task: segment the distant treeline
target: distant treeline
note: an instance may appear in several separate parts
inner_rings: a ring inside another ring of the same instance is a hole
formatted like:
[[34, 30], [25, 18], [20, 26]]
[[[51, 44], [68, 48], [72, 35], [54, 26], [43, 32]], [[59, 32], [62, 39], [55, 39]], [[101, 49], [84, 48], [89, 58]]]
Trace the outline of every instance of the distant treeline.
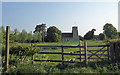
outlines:
[[[22, 32], [20, 32], [16, 29], [13, 30], [15, 31], [10, 31], [10, 42], [17, 42], [24, 43], [22, 42], [27, 43], [43, 42], [59, 42], [61, 41], [61, 37], [62, 33], [57, 27], [53, 26], [50, 27], [46, 29], [47, 25], [46, 27], [46, 24], [42, 24], [40, 25], [36, 25], [35, 30], [33, 31], [28, 32], [30, 33], [25, 32], [27, 31], [23, 29]], [[101, 40], [110, 39], [114, 39], [119, 38], [119, 33], [118, 33], [116, 28], [111, 24], [110, 23], [106, 23], [103, 27], [103, 33], [101, 33], [98, 35], [94, 35], [94, 33], [96, 30], [97, 29], [92, 29], [92, 30], [87, 32], [84, 36], [79, 35], [79, 40], [87, 40], [96, 39]], [[2, 39], [0, 39], [0, 42], [5, 43], [6, 39], [5, 41], [6, 37], [6, 32], [3, 25], [2, 27], [1, 25], [0, 30], [0, 34], [2, 35]]]
[[[28, 32], [30, 33], [25, 32], [27, 31], [23, 29], [22, 32], [20, 32], [16, 29], [13, 30], [15, 31], [10, 31], [10, 42], [16, 42], [25, 43], [29, 43], [44, 42], [57, 42], [61, 41], [61, 31], [57, 28], [54, 26], [49, 27], [46, 31], [46, 24], [42, 24], [40, 25], [36, 25], [35, 30], [33, 31]], [[5, 43], [6, 41], [6, 29], [5, 31], [4, 26], [1, 26], [0, 29], [0, 34], [2, 35], [2, 39], [0, 39], [0, 42]]]

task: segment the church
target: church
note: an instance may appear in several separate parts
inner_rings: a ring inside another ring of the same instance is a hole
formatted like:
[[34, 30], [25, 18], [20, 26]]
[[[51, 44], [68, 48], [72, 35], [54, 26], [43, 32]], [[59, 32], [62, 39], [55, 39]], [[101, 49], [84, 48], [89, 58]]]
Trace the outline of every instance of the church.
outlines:
[[78, 41], [79, 39], [78, 34], [78, 30], [77, 26], [73, 26], [72, 29], [72, 33], [62, 33], [62, 40], [63, 42], [70, 41]]

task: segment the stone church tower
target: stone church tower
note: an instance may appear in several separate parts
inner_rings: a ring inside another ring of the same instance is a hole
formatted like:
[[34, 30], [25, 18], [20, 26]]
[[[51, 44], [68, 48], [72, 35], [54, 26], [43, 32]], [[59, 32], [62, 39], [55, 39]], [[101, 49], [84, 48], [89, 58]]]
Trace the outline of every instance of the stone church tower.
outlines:
[[79, 39], [78, 34], [78, 30], [77, 26], [75, 26], [73, 27], [72, 28], [73, 40], [74, 41], [78, 41]]
[[61, 39], [63, 42], [68, 41], [79, 41], [78, 33], [78, 29], [77, 26], [73, 26], [72, 29], [72, 33], [62, 33], [62, 37], [61, 35], [62, 39]]

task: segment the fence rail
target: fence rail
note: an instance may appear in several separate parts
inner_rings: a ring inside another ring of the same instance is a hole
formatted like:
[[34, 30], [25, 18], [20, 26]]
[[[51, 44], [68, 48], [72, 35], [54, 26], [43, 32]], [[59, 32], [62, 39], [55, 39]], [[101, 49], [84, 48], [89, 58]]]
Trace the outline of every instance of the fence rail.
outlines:
[[[61, 45], [62, 46], [58, 45], [57, 46], [53, 45], [55, 46], [51, 45], [53, 46], [47, 45], [33, 45], [33, 44], [30, 46], [35, 47], [52, 47], [50, 48], [54, 47], [58, 47], [61, 48], [61, 52], [39, 52], [39, 54], [61, 54], [62, 55], [61, 59], [62, 57], [62, 60], [39, 60], [34, 59], [32, 60], [34, 61], [38, 61], [36, 62], [40, 61], [43, 62], [41, 61], [52, 62], [62, 62], [63, 66], [64, 64], [64, 62], [73, 63], [77, 62], [80, 63], [85, 63], [87, 66], [88, 62], [88, 59], [99, 59], [103, 60], [104, 59], [108, 59], [108, 61], [110, 56], [109, 53], [110, 49], [109, 51], [110, 47], [109, 49], [110, 45], [98, 45], [88, 46], [86, 41], [84, 41], [84, 46], [82, 46], [82, 41], [80, 41], [79, 45], [73, 45], [69, 46], [63, 45], [65, 46]], [[64, 56], [64, 55], [76, 55], [81, 56], [79, 58], [69, 59], [71, 61], [66, 60], [68, 61], [65, 61]], [[64, 52], [64, 48], [79, 48], [79, 51], [68, 52]], [[102, 47], [102, 48], [98, 50], [94, 50], [92, 49], [88, 50], [88, 47], [91, 47], [89, 48], [94, 47]], [[79, 59], [81, 60], [79, 61], [79, 62], [74, 60]], [[103, 50], [106, 46], [108, 48], [104, 50]], [[100, 56], [107, 56], [107, 58], [103, 57]], [[96, 53], [101, 52], [103, 53], [98, 54]], [[103, 54], [106, 52], [107, 52], [107, 54]], [[96, 56], [96, 58], [94, 57], [91, 56]], [[88, 52], [90, 53], [92, 54], [88, 54]], [[83, 58], [84, 60], [83, 62], [82, 60]], [[83, 55], [84, 57], [85, 58], [82, 57]], [[33, 56], [31, 57], [33, 58]], [[83, 52], [85, 53], [82, 53]]]

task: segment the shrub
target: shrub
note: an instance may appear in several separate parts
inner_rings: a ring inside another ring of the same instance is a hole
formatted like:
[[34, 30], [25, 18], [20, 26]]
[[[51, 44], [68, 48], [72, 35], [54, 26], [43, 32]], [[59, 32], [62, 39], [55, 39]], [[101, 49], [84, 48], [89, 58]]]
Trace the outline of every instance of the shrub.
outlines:
[[102, 33], [99, 34], [99, 39], [101, 40], [105, 40], [106, 39], [106, 35]]

